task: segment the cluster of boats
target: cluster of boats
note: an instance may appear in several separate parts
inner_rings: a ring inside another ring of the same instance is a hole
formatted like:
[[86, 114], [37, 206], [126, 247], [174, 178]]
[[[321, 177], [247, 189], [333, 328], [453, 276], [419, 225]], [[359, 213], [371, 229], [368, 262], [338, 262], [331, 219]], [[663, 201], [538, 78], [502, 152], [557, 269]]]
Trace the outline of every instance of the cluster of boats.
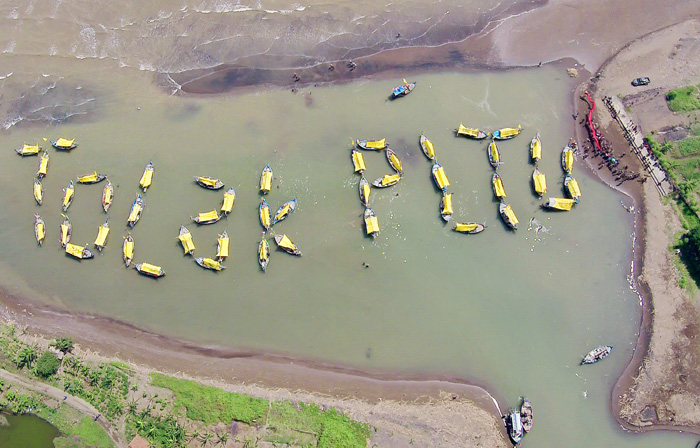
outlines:
[[561, 166], [565, 173], [564, 184], [564, 190], [568, 197], [550, 197], [543, 205], [544, 208], [553, 210], [566, 211], [571, 210], [574, 205], [578, 203], [581, 197], [581, 191], [577, 180], [573, 177], [572, 172], [574, 164], [574, 152], [576, 149], [576, 142], [571, 139], [562, 151], [561, 158]]
[[532, 403], [527, 398], [523, 398], [519, 409], [513, 408], [508, 414], [504, 416], [505, 422], [511, 441], [516, 445], [517, 445], [521, 442], [525, 435], [531, 431], [533, 424], [533, 418]]

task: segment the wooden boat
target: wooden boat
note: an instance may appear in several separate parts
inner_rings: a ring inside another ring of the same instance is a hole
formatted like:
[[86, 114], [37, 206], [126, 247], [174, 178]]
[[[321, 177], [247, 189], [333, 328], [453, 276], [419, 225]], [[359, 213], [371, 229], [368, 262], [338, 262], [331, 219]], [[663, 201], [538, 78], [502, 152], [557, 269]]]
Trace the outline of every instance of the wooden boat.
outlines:
[[546, 178], [545, 174], [541, 173], [537, 167], [533, 171], [532, 177], [533, 181], [533, 187], [536, 194], [541, 197], [547, 192]]
[[268, 163], [263, 169], [261, 173], [260, 182], [260, 190], [263, 194], [267, 194], [270, 190], [273, 179], [273, 173]]
[[210, 177], [204, 176], [194, 177], [195, 182], [204, 188], [215, 190], [222, 188], [224, 185], [224, 183], [218, 179]]
[[388, 148], [385, 151], [387, 159], [392, 169], [399, 174], [402, 174], [402, 164], [400, 160], [396, 154], [392, 149]]
[[273, 219], [273, 225], [285, 219], [295, 210], [297, 201], [298, 200], [294, 199], [284, 203], [277, 211]]
[[507, 195], [504, 188], [503, 182], [501, 177], [498, 173], [494, 173], [492, 177], [492, 185], [495, 196], [499, 199], [505, 198]]
[[523, 398], [523, 402], [520, 409], [521, 420], [524, 432], [527, 433], [532, 429], [533, 423], [533, 416], [532, 405], [531, 401], [526, 398]]
[[391, 98], [394, 99], [407, 95], [412, 92], [418, 82], [412, 82], [410, 83], [403, 79], [403, 84], [396, 87], [392, 90], [392, 94]]
[[266, 268], [269, 262], [270, 256], [270, 251], [269, 244], [265, 238], [264, 232], [258, 248], [258, 257], [260, 266], [263, 271], [266, 271]]
[[65, 213], [70, 206], [73, 200], [75, 191], [73, 181], [71, 180], [66, 188], [63, 189], [64, 195], [62, 203], [62, 209]]
[[191, 218], [195, 223], [200, 224], [212, 224], [217, 222], [221, 219], [223, 215], [218, 213], [216, 210], [211, 210], [213, 211], [200, 213], [196, 216]]
[[91, 173], [76, 177], [78, 182], [78, 183], [85, 184], [91, 184], [98, 183], [107, 178], [107, 176], [103, 174], [99, 174], [95, 171]]
[[386, 139], [384, 138], [380, 140], [356, 140], [356, 144], [360, 149], [369, 150], [381, 150], [387, 147]]
[[574, 162], [574, 150], [576, 147], [576, 142], [571, 139], [569, 143], [562, 151], [561, 160], [561, 164], [564, 171], [568, 174], [572, 173]]
[[71, 243], [68, 243], [65, 248], [66, 254], [70, 255], [78, 259], [89, 259], [94, 257], [94, 254], [87, 247], [83, 246], [76, 245]]
[[34, 229], [35, 237], [39, 246], [41, 246], [45, 238], [45, 234], [46, 230], [45, 227], [45, 223], [39, 214], [34, 214], [35, 220]]
[[24, 157], [25, 156], [30, 156], [37, 155], [40, 151], [42, 149], [38, 144], [34, 145], [29, 145], [25, 143], [24, 143], [22, 148], [19, 148], [15, 150], [17, 154]]
[[575, 204], [575, 200], [566, 198], [562, 198], [550, 197], [543, 205], [544, 208], [552, 210], [570, 211], [574, 204]]
[[499, 204], [499, 212], [504, 222], [510, 227], [515, 230], [517, 229], [519, 221], [512, 208], [510, 204], [506, 204], [504, 201]]
[[301, 256], [302, 254], [295, 243], [292, 242], [286, 234], [280, 235], [278, 234], [274, 236], [274, 239], [279, 248], [292, 255]]
[[542, 149], [540, 137], [539, 132], [531, 141], [530, 146], [530, 153], [531, 159], [533, 163], [537, 163], [541, 159], [542, 155]]
[[41, 180], [37, 179], [34, 180], [33, 187], [33, 193], [35, 200], [36, 201], [38, 205], [42, 205], [43, 201], [43, 186]]
[[64, 219], [60, 226], [60, 231], [59, 242], [64, 249], [69, 242], [71, 238], [72, 230], [72, 225], [68, 217], [64, 214], [62, 214]]
[[216, 256], [219, 261], [221, 261], [225, 258], [229, 256], [230, 239], [226, 231], [218, 235], [217, 242], [217, 251]]
[[444, 193], [441, 199], [440, 208], [440, 212], [442, 219], [446, 222], [450, 221], [454, 212], [453, 210], [452, 193]]
[[165, 271], [162, 267], [148, 263], [139, 263], [135, 265], [135, 269], [141, 274], [147, 276], [155, 278], [159, 278], [165, 276]]
[[265, 199], [266, 198], [262, 198], [259, 207], [259, 216], [260, 222], [262, 226], [265, 230], [269, 230], [270, 226], [271, 226], [272, 222], [271, 214], [269, 205]]
[[107, 218], [104, 223], [98, 228], [98, 234], [94, 242], [94, 244], [99, 251], [100, 251], [105, 247], [106, 243], [110, 230]]
[[351, 158], [353, 165], [354, 169], [354, 173], [362, 173], [366, 168], [366, 166], [363, 154], [353, 147], [351, 153]]
[[435, 160], [435, 152], [434, 145], [423, 133], [420, 137], [419, 142], [421, 148], [426, 157], [431, 160]]
[[114, 189], [110, 181], [108, 179], [107, 183], [103, 189], [102, 196], [102, 200], [101, 200], [104, 212], [107, 213], [112, 203], [114, 195]]
[[581, 191], [578, 183], [575, 178], [574, 178], [568, 173], [564, 181], [564, 186], [569, 196], [577, 203], [578, 203], [581, 197]]
[[433, 165], [431, 170], [434, 181], [437, 187], [444, 192], [446, 191], [450, 184], [448, 177], [446, 175], [444, 168], [436, 161]]
[[609, 356], [612, 351], [613, 346], [604, 345], [600, 345], [592, 350], [585, 356], [581, 362], [581, 365], [586, 364], [592, 364], [597, 362]]
[[44, 150], [41, 157], [40, 158], [39, 164], [37, 172], [37, 177], [40, 179], [46, 176], [48, 170], [49, 158], [49, 154], [47, 150]]
[[492, 133], [492, 137], [497, 140], [504, 140], [513, 138], [520, 134], [522, 130], [521, 124], [516, 128], [502, 128], [497, 130]]
[[130, 210], [130, 213], [127, 220], [128, 225], [133, 228], [140, 218], [145, 207], [145, 203], [143, 199], [139, 193], [134, 201]]
[[479, 140], [488, 137], [488, 133], [484, 131], [477, 128], [468, 128], [464, 126], [461, 122], [455, 134]]
[[195, 249], [196, 249], [191, 232], [183, 225], [181, 225], [179, 232], [178, 238], [181, 243], [184, 250], [184, 254], [192, 255]]
[[379, 188], [383, 188], [392, 186], [399, 182], [402, 176], [398, 173], [394, 174], [387, 174], [383, 176], [378, 178], [374, 181], [373, 181], [372, 185]]
[[501, 163], [500, 151], [495, 141], [496, 140], [492, 140], [488, 147], [487, 152], [489, 161], [493, 168], [497, 170], [502, 162]]
[[154, 173], [154, 166], [152, 161], [149, 161], [145, 168], [143, 173], [139, 181], [139, 184], [143, 191], [145, 193], [152, 184]]
[[359, 187], [359, 193], [362, 204], [366, 207], [369, 205], [370, 200], [371, 188], [368, 182], [364, 176], [360, 178]]
[[230, 187], [224, 194], [221, 210], [222, 214], [226, 217], [231, 212], [234, 205], [236, 195], [233, 187]]
[[524, 436], [524, 432], [520, 412], [517, 410], [511, 410], [506, 417], [506, 424], [510, 438], [514, 445], [519, 444]]
[[75, 143], [75, 139], [68, 139], [60, 137], [57, 140], [51, 141], [52, 146], [57, 149], [60, 150], [69, 150], [73, 149], [78, 145]]
[[123, 253], [123, 259], [127, 268], [133, 259], [135, 246], [133, 238], [129, 233], [124, 239], [122, 251]]
[[477, 223], [462, 223], [456, 222], [453, 230], [460, 233], [470, 234], [474, 234], [482, 232], [485, 228], [485, 226], [481, 224]]
[[223, 266], [219, 260], [211, 259], [213, 258], [196, 257], [195, 262], [200, 266], [206, 269], [217, 271], [220, 271], [226, 268]]
[[380, 229], [377, 217], [373, 210], [368, 207], [365, 209], [364, 216], [365, 224], [366, 228], [366, 232], [368, 236], [376, 237], [380, 233]]

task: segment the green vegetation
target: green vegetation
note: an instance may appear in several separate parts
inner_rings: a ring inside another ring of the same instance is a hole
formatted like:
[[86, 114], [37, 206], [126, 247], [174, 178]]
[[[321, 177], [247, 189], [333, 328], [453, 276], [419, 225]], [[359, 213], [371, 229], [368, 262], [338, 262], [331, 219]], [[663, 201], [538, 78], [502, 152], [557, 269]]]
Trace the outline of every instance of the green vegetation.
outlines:
[[58, 338], [54, 340], [50, 343], [50, 346], [55, 348], [65, 354], [71, 352], [74, 346], [74, 342], [73, 342], [72, 338], [66, 337], [61, 337], [63, 338]]
[[666, 97], [669, 109], [675, 112], [690, 112], [696, 110], [700, 110], [700, 91], [697, 86], [687, 86], [672, 91], [667, 94]]
[[173, 416], [169, 415], [165, 416], [155, 415], [154, 416], [149, 407], [135, 415], [127, 417], [128, 434], [130, 439], [135, 432], [148, 439], [152, 446], [166, 448], [186, 446], [186, 432], [184, 428]]
[[61, 432], [62, 436], [54, 440], [54, 444], [56, 448], [78, 448], [87, 447], [110, 448], [114, 446], [112, 442], [100, 424], [96, 422], [91, 418], [80, 414], [77, 410], [65, 405], [61, 405], [56, 408], [42, 406], [37, 415], [51, 423]]
[[106, 363], [100, 363], [96, 365], [84, 362], [74, 356], [63, 360], [63, 387], [66, 392], [80, 397], [89, 402], [111, 421], [119, 417], [123, 414], [130, 385], [129, 376], [116, 367]]
[[61, 364], [56, 354], [50, 351], [45, 351], [37, 361], [36, 366], [36, 372], [40, 377], [47, 378], [55, 374]]

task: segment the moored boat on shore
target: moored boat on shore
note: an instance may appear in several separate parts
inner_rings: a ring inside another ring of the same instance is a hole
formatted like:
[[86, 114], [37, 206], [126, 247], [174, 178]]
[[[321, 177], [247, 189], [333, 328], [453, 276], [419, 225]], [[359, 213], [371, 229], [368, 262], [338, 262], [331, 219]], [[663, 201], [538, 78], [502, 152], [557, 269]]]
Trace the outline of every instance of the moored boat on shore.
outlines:
[[366, 168], [366, 166], [363, 154], [355, 148], [352, 148], [351, 154], [351, 158], [353, 165], [355, 173], [363, 173]]
[[84, 246], [81, 246], [70, 243], [68, 243], [65, 248], [66, 254], [70, 255], [78, 259], [89, 259], [94, 257], [94, 253]]
[[426, 157], [430, 160], [435, 160], [435, 152], [434, 145], [423, 133], [419, 139], [419, 143], [422, 150]]
[[133, 228], [140, 218], [144, 209], [145, 205], [143, 199], [139, 193], [136, 198], [132, 204], [129, 215], [127, 221], [128, 226]]
[[582, 195], [579, 184], [575, 178], [568, 173], [564, 181], [564, 186], [566, 190], [568, 195], [577, 203], [578, 203]]
[[277, 211], [273, 219], [272, 226], [279, 222], [287, 218], [294, 211], [296, 207], [297, 201], [295, 198], [284, 203]]
[[497, 199], [501, 199], [506, 197], [507, 195], [504, 188], [503, 182], [501, 177], [498, 173], [494, 172], [492, 176], [492, 185], [494, 193]]
[[532, 175], [533, 183], [533, 187], [536, 194], [541, 198], [547, 191], [546, 177], [545, 174], [541, 173], [539, 169], [536, 166]]
[[446, 191], [450, 184], [448, 177], [447, 177], [444, 169], [441, 164], [436, 161], [433, 165], [431, 169], [432, 176], [437, 187], [444, 192]]
[[29, 145], [25, 143], [24, 143], [22, 148], [19, 148], [15, 150], [17, 154], [24, 157], [25, 156], [30, 156], [37, 155], [40, 151], [42, 149], [38, 144], [34, 145]]
[[517, 445], [521, 442], [524, 436], [524, 432], [520, 413], [518, 410], [512, 409], [506, 417], [506, 426], [508, 430], [509, 436], [512, 442]]
[[471, 128], [465, 127], [461, 122], [456, 131], [457, 135], [468, 137], [472, 139], [478, 140], [486, 138], [488, 135], [488, 133], [484, 131], [477, 128]]
[[399, 182], [402, 176], [398, 173], [394, 174], [387, 174], [383, 176], [378, 178], [374, 181], [373, 181], [372, 185], [378, 188], [383, 188], [392, 186]]
[[533, 416], [532, 403], [527, 398], [523, 398], [523, 402], [520, 409], [521, 420], [524, 432], [527, 433], [532, 429], [533, 423]]
[[193, 260], [200, 266], [206, 269], [216, 271], [220, 271], [226, 268], [222, 265], [220, 261], [211, 258], [205, 257], [197, 257]]
[[179, 232], [178, 238], [182, 245], [185, 254], [192, 255], [195, 249], [196, 249], [191, 232], [183, 225], [181, 225]]
[[52, 146], [57, 149], [60, 150], [69, 150], [73, 149], [78, 145], [75, 143], [75, 139], [68, 139], [61, 137], [56, 140], [52, 141], [51, 142]]
[[265, 272], [270, 258], [270, 251], [269, 244], [265, 238], [265, 234], [263, 231], [263, 235], [258, 248], [258, 254], [259, 264], [262, 270]]
[[45, 223], [41, 216], [37, 214], [34, 215], [35, 219], [34, 230], [36, 240], [38, 245], [41, 246], [45, 238]]
[[64, 249], [69, 242], [71, 238], [72, 229], [72, 225], [69, 218], [64, 214], [62, 214], [63, 218], [63, 221], [60, 226], [60, 231], [59, 242]]
[[562, 151], [561, 160], [561, 164], [564, 171], [568, 174], [572, 173], [574, 162], [574, 150], [576, 146], [576, 142], [572, 140], [566, 146]]
[[260, 183], [260, 191], [262, 194], [266, 194], [270, 191], [273, 178], [273, 172], [271, 168], [268, 163], [262, 170], [259, 185]]
[[479, 223], [474, 223], [470, 222], [466, 223], [460, 223], [458, 221], [453, 229], [456, 232], [467, 234], [474, 234], [482, 232], [485, 228], [485, 226]]
[[279, 248], [288, 253], [292, 255], [301, 256], [302, 254], [297, 245], [291, 241], [291, 239], [285, 234], [279, 235], [281, 234], [275, 234], [274, 239]]
[[211, 210], [213, 211], [198, 213], [196, 217], [191, 217], [192, 221], [198, 224], [212, 224], [217, 222], [221, 219], [223, 215], [218, 213], [216, 210]]
[[592, 364], [604, 359], [609, 356], [612, 351], [613, 346], [605, 345], [600, 345], [592, 350], [585, 356], [581, 362], [581, 365], [586, 364]]
[[378, 219], [374, 212], [371, 208], [367, 207], [364, 212], [364, 218], [367, 236], [375, 237], [380, 234], [380, 229]]
[[145, 262], [141, 263], [136, 263], [135, 268], [140, 274], [154, 278], [159, 278], [165, 276], [165, 270], [160, 266], [155, 265], [148, 263]]
[[504, 140], [513, 138], [520, 134], [522, 130], [522, 126], [520, 125], [516, 128], [508, 128], [510, 127], [502, 128], [497, 130], [492, 133], [492, 137], [497, 140]]
[[142, 189], [144, 194], [152, 184], [154, 173], [154, 166], [152, 161], [149, 161], [145, 168], [143, 173], [139, 181], [139, 185]]
[[382, 138], [381, 140], [356, 140], [356, 144], [360, 149], [369, 150], [374, 150], [376, 151], [384, 149], [387, 147], [386, 139]]
[[225, 217], [231, 212], [234, 205], [236, 195], [233, 187], [230, 187], [224, 194], [223, 200], [221, 208], [221, 212]]
[[38, 205], [42, 205], [43, 201], [43, 187], [42, 183], [40, 179], [36, 178], [34, 181], [33, 186], [33, 195]]
[[107, 238], [110, 232], [109, 223], [107, 218], [104, 223], [98, 227], [98, 234], [94, 242], [95, 247], [100, 251], [104, 248], [106, 244]]
[[111, 182], [108, 179], [107, 183], [103, 189], [102, 198], [101, 200], [104, 212], [107, 213], [110, 207], [113, 200], [114, 194], [114, 189]]
[[262, 198], [259, 207], [259, 216], [260, 222], [262, 226], [265, 230], [269, 230], [272, 221], [270, 209], [269, 205], [265, 199], [266, 198]]
[[500, 151], [495, 141], [496, 140], [492, 140], [489, 145], [487, 151], [489, 161], [493, 168], [497, 170], [502, 162], [501, 161]]
[[132, 236], [129, 233], [124, 239], [122, 251], [123, 253], [123, 260], [125, 263], [125, 267], [129, 267], [133, 259], [134, 253], [134, 241]]
[[543, 207], [547, 209], [565, 211], [570, 211], [575, 203], [574, 199], [564, 198], [550, 197], [547, 202], [543, 203]]
[[409, 83], [406, 79], [403, 79], [403, 84], [396, 87], [392, 90], [392, 94], [391, 98], [394, 99], [407, 95], [412, 92], [418, 82], [413, 82]]
[[388, 161], [390, 165], [395, 172], [402, 175], [402, 164], [400, 160], [396, 154], [391, 148], [387, 148], [385, 152]]
[[217, 242], [217, 252], [216, 254], [217, 260], [221, 261], [225, 258], [229, 256], [230, 239], [228, 235], [226, 229], [225, 231], [218, 235]]
[[221, 189], [225, 184], [220, 180], [216, 178], [205, 176], [195, 176], [194, 179], [197, 184], [204, 188], [214, 190]]
[[499, 204], [499, 212], [504, 222], [510, 227], [515, 230], [517, 230], [519, 221], [510, 204], [506, 204], [504, 201]]
[[363, 175], [360, 180], [358, 190], [359, 188], [359, 193], [362, 204], [366, 207], [369, 205], [371, 190], [369, 183]]
[[540, 133], [536, 133], [538, 134], [531, 140], [530, 147], [530, 153], [531, 159], [533, 163], [537, 163], [541, 159], [542, 155], [542, 149], [540, 137]]
[[39, 165], [36, 173], [38, 178], [41, 179], [45, 176], [47, 175], [49, 160], [49, 154], [47, 150], [44, 150], [44, 151], [41, 156], [39, 161]]

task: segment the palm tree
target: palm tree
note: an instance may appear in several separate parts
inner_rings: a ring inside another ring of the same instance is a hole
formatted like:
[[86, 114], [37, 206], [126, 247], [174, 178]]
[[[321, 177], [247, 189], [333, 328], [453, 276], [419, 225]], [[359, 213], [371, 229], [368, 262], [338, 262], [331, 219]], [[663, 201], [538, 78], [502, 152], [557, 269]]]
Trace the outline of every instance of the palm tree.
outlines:
[[200, 438], [201, 444], [203, 446], [207, 446], [213, 437], [214, 435], [210, 432], [207, 431], [207, 432], [203, 434]]
[[217, 443], [223, 445], [224, 445], [228, 442], [229, 438], [229, 433], [224, 430], [218, 434]]
[[31, 364], [37, 359], [37, 354], [36, 349], [32, 346], [28, 346], [30, 347], [25, 347], [19, 350], [16, 356], [15, 363], [18, 368], [27, 367], [31, 367]]
[[137, 400], [133, 398], [126, 403], [126, 410], [129, 415], [135, 415], [138, 407], [138, 400]]

